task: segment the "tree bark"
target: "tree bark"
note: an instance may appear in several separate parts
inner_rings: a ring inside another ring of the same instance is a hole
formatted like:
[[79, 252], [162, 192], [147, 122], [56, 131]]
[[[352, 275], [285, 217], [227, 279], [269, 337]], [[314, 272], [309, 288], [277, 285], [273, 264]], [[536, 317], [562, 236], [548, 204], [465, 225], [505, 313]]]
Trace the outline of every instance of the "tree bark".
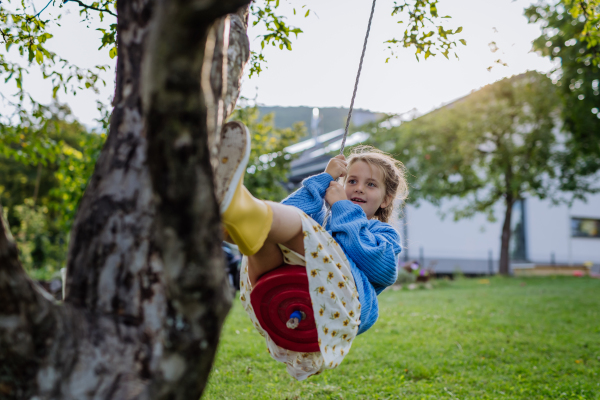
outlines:
[[47, 343], [53, 341], [57, 330], [58, 311], [53, 304], [53, 298], [46, 293], [25, 274], [18, 260], [18, 250], [9, 230], [8, 225], [2, 216], [2, 209], [0, 205], [0, 398], [30, 398], [36, 391], [35, 379], [43, 361], [48, 355], [48, 348]]
[[[249, 57], [249, 45], [246, 30], [248, 18], [248, 7], [241, 7], [236, 14], [230, 14], [218, 20], [209, 31], [205, 46], [203, 71], [201, 75], [201, 84], [207, 110], [207, 126], [209, 132], [219, 132], [225, 120], [232, 112], [239, 95], [240, 83], [243, 73], [243, 69]], [[219, 146], [219, 135], [211, 134], [208, 138], [208, 145], [212, 166], [216, 167], [216, 157]]]
[[[249, 0], [135, 0], [118, 2], [118, 57], [114, 106], [109, 134], [77, 214], [70, 241], [65, 302], [58, 305], [25, 275], [18, 261], [17, 250], [4, 223], [0, 224], [0, 398], [78, 399], [198, 399], [204, 389], [216, 349], [222, 324], [231, 303], [221, 252], [219, 215], [214, 193], [209, 148], [216, 152], [220, 123], [207, 121], [207, 103], [212, 113], [221, 110], [221, 124], [233, 107], [239, 93], [239, 80], [249, 53], [244, 17]], [[205, 54], [205, 42], [212, 28], [215, 37], [209, 63]], [[206, 92], [214, 94], [210, 102], [204, 100]]]
[[511, 224], [512, 210], [515, 200], [512, 195], [513, 194], [508, 193], [505, 197], [505, 202], [506, 206], [505, 215], [504, 221], [502, 229], [501, 244], [499, 274], [506, 276], [510, 275], [510, 271], [509, 264], [510, 260], [509, 247], [511, 235]]

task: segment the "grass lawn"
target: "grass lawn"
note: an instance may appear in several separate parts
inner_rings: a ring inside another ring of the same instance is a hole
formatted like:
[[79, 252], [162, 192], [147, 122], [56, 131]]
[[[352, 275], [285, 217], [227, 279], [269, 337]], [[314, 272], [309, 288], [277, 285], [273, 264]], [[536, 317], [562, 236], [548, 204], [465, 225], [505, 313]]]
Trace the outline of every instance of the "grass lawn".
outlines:
[[545, 278], [522, 278], [462, 279], [452, 282], [438, 281], [434, 290], [396, 291], [388, 290], [380, 295], [380, 316], [378, 322], [367, 332], [356, 339], [349, 354], [339, 367], [302, 382], [296, 381], [287, 374], [284, 364], [276, 362], [268, 355], [264, 341], [251, 325], [238, 299], [227, 319], [215, 364], [203, 399], [503, 399], [600, 399], [600, 280], [587, 278], [549, 277]]

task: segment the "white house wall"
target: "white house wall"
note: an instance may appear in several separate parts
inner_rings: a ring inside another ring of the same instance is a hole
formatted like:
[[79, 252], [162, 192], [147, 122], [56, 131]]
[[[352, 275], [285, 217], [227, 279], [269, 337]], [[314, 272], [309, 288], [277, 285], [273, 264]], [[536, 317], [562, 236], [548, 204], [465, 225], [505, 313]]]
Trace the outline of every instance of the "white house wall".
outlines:
[[[406, 218], [398, 222], [397, 227], [407, 248], [400, 259], [404, 260], [407, 253], [410, 260], [422, 260], [426, 266], [432, 266], [439, 273], [450, 273], [458, 268], [466, 273], [487, 273], [491, 268], [497, 272], [504, 214], [503, 205], [499, 203], [495, 207], [496, 222], [489, 222], [482, 214], [455, 222], [450, 215], [441, 220], [438, 209], [429, 203], [424, 203], [419, 207], [407, 206]], [[600, 265], [600, 238], [571, 238], [571, 217], [591, 218], [600, 219], [600, 194], [588, 197], [587, 203], [579, 201], [574, 203], [571, 208], [565, 205], [553, 206], [550, 201], [528, 198], [525, 203], [525, 244], [528, 261], [540, 264], [549, 264], [553, 261], [557, 264], [579, 264], [591, 260], [596, 266]], [[451, 207], [453, 203], [446, 202], [444, 209]], [[403, 238], [406, 231], [407, 238]]]
[[533, 198], [527, 199], [526, 212], [526, 243], [529, 261], [540, 263], [549, 263], [554, 252], [554, 262], [564, 264], [591, 261], [596, 265], [600, 264], [600, 238], [571, 238], [571, 217], [593, 218], [600, 219], [600, 195], [589, 196], [587, 202], [577, 201], [570, 208], [565, 205], [554, 206], [548, 201]]
[[[425, 266], [432, 266], [437, 272], [450, 273], [457, 269], [469, 273], [485, 273], [489, 271], [489, 252], [491, 251], [494, 272], [496, 271], [499, 254], [503, 211], [500, 204], [497, 208], [497, 217], [501, 221], [491, 222], [487, 221], [484, 215], [477, 215], [472, 218], [460, 220], [455, 222], [449, 214], [444, 220], [440, 217], [438, 209], [429, 203], [422, 203], [421, 207], [407, 206], [406, 219], [400, 222], [407, 224], [406, 250], [411, 260], [420, 260], [422, 250]], [[404, 228], [399, 232], [404, 235]]]

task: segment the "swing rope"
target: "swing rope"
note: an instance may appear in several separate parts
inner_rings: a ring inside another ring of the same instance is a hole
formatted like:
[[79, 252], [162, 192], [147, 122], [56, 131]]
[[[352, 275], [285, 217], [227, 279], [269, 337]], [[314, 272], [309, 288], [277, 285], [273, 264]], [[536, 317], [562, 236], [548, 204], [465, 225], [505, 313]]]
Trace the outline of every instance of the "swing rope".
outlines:
[[350, 120], [352, 115], [354, 102], [356, 95], [361, 71], [368, 40], [370, 30], [376, 2], [376, 0], [373, 0], [371, 12], [365, 37], [357, 75], [355, 82], [354, 89], [350, 105], [350, 107], [346, 123], [340, 151], [340, 154], [343, 155], [343, 153], [348, 132]]

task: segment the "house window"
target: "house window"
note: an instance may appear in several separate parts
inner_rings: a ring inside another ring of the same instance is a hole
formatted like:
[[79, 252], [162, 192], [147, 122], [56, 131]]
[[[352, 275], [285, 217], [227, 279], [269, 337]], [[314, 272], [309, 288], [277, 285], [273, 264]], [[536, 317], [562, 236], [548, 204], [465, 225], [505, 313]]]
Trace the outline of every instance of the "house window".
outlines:
[[571, 217], [571, 233], [572, 237], [596, 238], [600, 238], [600, 219], [584, 218], [579, 218]]

